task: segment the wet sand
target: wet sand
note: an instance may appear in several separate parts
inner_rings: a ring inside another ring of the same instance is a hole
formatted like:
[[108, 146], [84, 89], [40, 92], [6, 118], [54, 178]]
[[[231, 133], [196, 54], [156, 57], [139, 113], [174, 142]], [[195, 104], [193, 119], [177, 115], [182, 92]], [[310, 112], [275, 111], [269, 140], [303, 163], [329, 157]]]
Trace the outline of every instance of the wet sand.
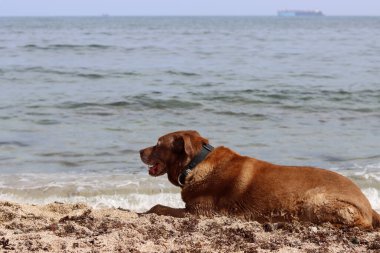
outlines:
[[23, 205], [7, 202], [0, 202], [0, 252], [343, 252], [380, 252], [380, 230], [372, 231], [363, 231], [356, 228], [335, 228], [328, 224], [317, 226], [313, 224], [286, 223], [262, 224], [224, 217], [204, 218], [198, 218], [191, 216], [184, 218], [176, 218], [154, 215], [156, 214], [140, 215], [123, 209], [94, 209], [84, 204], [70, 204], [54, 203], [42, 206], [30, 205]]

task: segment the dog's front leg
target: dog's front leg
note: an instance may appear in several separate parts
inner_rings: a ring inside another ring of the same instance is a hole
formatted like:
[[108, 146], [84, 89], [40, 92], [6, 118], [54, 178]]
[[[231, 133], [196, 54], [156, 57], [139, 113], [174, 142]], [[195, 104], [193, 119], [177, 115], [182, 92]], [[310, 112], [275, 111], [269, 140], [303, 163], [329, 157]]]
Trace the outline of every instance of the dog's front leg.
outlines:
[[161, 205], [155, 205], [155, 206], [150, 209], [150, 210], [146, 212], [147, 214], [152, 213], [154, 213], [158, 215], [170, 216], [180, 218], [186, 217], [185, 216], [187, 212], [185, 208], [173, 208]]

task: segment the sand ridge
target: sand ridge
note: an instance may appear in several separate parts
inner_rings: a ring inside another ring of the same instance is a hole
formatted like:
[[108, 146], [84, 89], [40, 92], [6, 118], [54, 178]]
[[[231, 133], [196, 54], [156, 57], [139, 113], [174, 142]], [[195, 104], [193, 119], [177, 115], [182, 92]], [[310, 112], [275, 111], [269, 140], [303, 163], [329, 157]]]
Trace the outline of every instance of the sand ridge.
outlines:
[[73, 204], [53, 203], [46, 205], [24, 205], [8, 202], [0, 202], [0, 252], [380, 252], [380, 230], [374, 231], [363, 231], [356, 228], [342, 228], [338, 229], [328, 224], [317, 226], [313, 224], [286, 223], [264, 224], [227, 217], [199, 218], [191, 216], [184, 218], [177, 218], [154, 215], [156, 214], [143, 215], [118, 208], [94, 209], [83, 203]]

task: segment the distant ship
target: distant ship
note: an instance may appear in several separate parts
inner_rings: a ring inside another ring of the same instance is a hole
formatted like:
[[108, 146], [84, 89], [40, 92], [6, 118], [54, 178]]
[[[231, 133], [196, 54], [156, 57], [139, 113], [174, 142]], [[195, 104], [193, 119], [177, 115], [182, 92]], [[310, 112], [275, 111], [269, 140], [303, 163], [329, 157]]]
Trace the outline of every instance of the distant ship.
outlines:
[[313, 17], [324, 16], [323, 12], [319, 10], [279, 10], [276, 14], [280, 17]]

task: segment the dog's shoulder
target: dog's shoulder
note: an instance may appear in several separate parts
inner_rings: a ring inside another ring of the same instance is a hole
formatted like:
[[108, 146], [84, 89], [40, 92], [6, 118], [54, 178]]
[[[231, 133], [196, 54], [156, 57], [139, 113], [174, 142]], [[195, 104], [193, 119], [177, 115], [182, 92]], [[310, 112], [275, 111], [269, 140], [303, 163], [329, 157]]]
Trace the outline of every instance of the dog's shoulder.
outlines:
[[246, 156], [242, 156], [228, 148], [224, 147], [217, 147], [209, 156], [192, 171], [188, 175], [184, 186], [182, 190], [182, 195], [191, 197], [200, 194], [218, 194], [224, 191], [223, 188], [230, 187], [232, 192], [238, 189], [239, 193], [242, 189], [247, 187], [253, 179], [255, 173], [254, 169], [255, 165], [258, 161], [252, 158]]

